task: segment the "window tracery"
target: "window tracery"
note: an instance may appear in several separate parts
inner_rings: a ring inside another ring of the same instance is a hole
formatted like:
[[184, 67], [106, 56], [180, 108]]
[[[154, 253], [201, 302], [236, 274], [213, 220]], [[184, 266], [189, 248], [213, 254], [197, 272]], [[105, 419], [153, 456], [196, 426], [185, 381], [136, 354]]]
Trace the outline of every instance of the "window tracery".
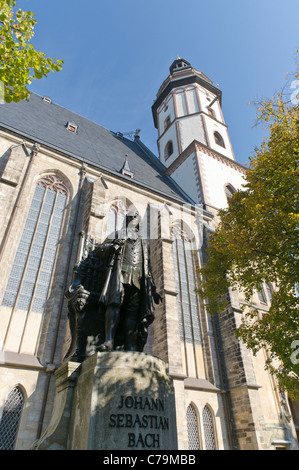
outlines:
[[54, 175], [46, 175], [39, 179], [34, 193], [14, 260], [1, 305], [40, 313], [44, 310], [56, 255], [68, 194], [67, 186], [62, 179]]

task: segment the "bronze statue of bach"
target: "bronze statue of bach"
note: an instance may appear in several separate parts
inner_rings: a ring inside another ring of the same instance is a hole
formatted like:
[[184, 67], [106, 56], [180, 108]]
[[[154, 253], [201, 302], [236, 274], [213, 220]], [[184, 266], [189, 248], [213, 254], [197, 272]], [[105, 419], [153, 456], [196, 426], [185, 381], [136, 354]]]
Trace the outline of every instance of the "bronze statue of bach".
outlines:
[[127, 213], [122, 229], [107, 237], [103, 243], [97, 245], [79, 265], [73, 282], [65, 295], [68, 300], [69, 318], [72, 340], [66, 358], [81, 362], [88, 356], [98, 351], [109, 351], [118, 350], [142, 352], [147, 339], [149, 325], [154, 321], [154, 303], [159, 304], [162, 300], [161, 295], [157, 292], [150, 265], [149, 243], [141, 237], [140, 222], [140, 217], [137, 212], [132, 211]]

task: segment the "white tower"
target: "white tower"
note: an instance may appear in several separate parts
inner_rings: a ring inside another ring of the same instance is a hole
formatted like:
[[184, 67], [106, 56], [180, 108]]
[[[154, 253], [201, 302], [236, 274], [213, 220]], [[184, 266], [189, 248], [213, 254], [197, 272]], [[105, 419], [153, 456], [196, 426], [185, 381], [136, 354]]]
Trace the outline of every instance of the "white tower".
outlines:
[[228, 134], [228, 130], [223, 117], [221, 106], [222, 93], [203, 73], [196, 70], [185, 59], [177, 58], [170, 67], [170, 74], [163, 83], [158, 92], [157, 97], [152, 109], [155, 126], [158, 130], [158, 139], [159, 157], [161, 161], [167, 168], [167, 174], [171, 175], [192, 198], [195, 202], [209, 205], [216, 208], [225, 207], [227, 203], [227, 194], [240, 188], [243, 182], [244, 167], [236, 163]]

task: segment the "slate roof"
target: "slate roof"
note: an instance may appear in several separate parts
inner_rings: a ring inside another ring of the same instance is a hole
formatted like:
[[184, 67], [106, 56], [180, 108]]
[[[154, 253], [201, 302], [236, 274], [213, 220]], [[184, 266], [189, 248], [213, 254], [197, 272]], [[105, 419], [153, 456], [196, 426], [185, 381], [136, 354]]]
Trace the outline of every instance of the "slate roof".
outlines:
[[[165, 167], [142, 143], [139, 139], [131, 140], [124, 137], [120, 137], [115, 133], [87, 119], [52, 102], [47, 104], [40, 95], [32, 93], [28, 102], [24, 100], [18, 103], [0, 104], [0, 126], [36, 142], [102, 169], [117, 175], [121, 178], [126, 178], [120, 173], [125, 161], [125, 157], [127, 153], [129, 166], [134, 175], [132, 183], [137, 183], [150, 189], [182, 202], [193, 202], [170, 176], [164, 175]], [[78, 126], [77, 133], [73, 133], [67, 129], [68, 121]]]

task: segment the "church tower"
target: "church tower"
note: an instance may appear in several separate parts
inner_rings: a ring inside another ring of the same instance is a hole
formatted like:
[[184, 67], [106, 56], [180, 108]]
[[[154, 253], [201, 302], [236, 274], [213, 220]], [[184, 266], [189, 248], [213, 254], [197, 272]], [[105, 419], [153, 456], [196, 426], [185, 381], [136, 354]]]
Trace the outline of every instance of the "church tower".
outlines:
[[218, 208], [227, 206], [227, 196], [240, 187], [243, 182], [244, 168], [236, 162], [221, 107], [222, 97], [221, 90], [203, 73], [194, 69], [189, 62], [178, 57], [170, 67], [170, 74], [164, 81], [158, 91], [157, 96], [152, 108], [154, 123], [158, 131], [158, 147], [160, 160], [167, 168], [166, 173], [176, 180], [195, 202]]
[[[192, 261], [187, 262], [184, 270], [179, 261], [184, 259], [183, 250], [179, 251], [182, 241], [176, 238], [173, 242], [174, 253], [179, 253], [175, 263], [178, 295], [177, 300], [183, 332], [181, 342], [184, 346], [181, 372], [187, 376], [184, 380], [184, 398], [189, 444], [189, 449], [202, 448], [217, 448], [215, 433], [213, 442], [208, 440], [203, 446], [194, 443], [195, 427], [206, 419], [206, 402], [212, 411], [214, 397], [220, 390], [217, 415], [222, 415], [221, 422], [225, 424], [226, 434], [223, 438], [224, 445], [231, 449], [258, 449], [269, 448], [286, 449], [291, 448], [294, 434], [286, 397], [279, 391], [279, 386], [264, 368], [265, 360], [263, 353], [253, 356], [251, 351], [235, 337], [235, 329], [242, 321], [246, 300], [242, 293], [230, 289], [227, 293], [228, 306], [223, 312], [210, 318], [201, 302], [199, 310], [190, 320], [184, 309], [189, 303], [183, 297], [192, 275], [187, 275]], [[177, 57], [170, 67], [170, 73], [159, 89], [152, 110], [155, 127], [158, 131], [159, 158], [165, 169], [164, 173], [176, 181], [202, 212], [201, 249], [193, 249], [193, 255], [199, 255], [200, 263], [207, 261], [206, 247], [209, 238], [219, 224], [218, 210], [227, 207], [232, 194], [245, 184], [246, 169], [234, 157], [227, 126], [222, 113], [222, 93], [205, 74], [194, 69], [188, 61]], [[256, 293], [251, 300], [262, 315], [268, 310], [272, 298], [261, 298], [260, 293]], [[177, 394], [178, 415], [182, 423], [183, 402]], [[188, 335], [190, 326], [193, 333], [193, 350]], [[184, 436], [184, 431], [178, 425], [178, 436]], [[196, 339], [196, 331], [200, 330], [200, 340]], [[200, 322], [200, 329], [196, 323], [197, 314]], [[188, 239], [182, 229], [182, 239]], [[195, 291], [189, 283], [189, 292]], [[192, 367], [191, 358], [198, 368]], [[261, 285], [261, 292], [268, 288]], [[172, 318], [171, 325], [176, 320]]]

